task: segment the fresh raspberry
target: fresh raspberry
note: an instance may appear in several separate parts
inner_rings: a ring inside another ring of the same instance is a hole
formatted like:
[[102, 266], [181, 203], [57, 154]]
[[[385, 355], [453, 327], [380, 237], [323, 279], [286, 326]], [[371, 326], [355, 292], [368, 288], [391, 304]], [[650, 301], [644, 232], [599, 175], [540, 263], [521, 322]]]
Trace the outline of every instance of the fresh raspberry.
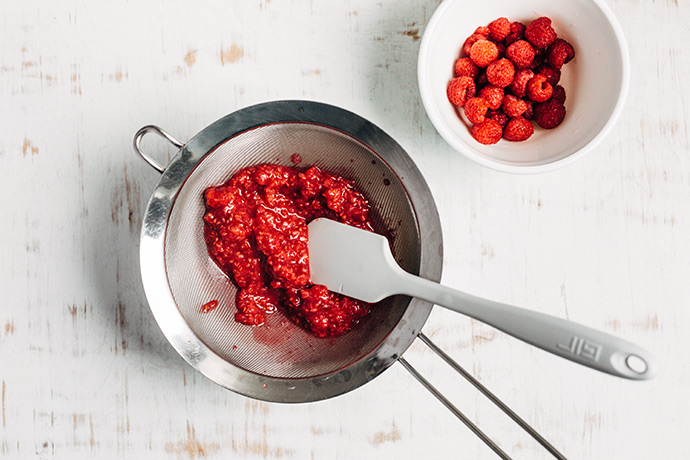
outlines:
[[490, 36], [493, 40], [498, 42], [502, 41], [510, 34], [511, 30], [511, 24], [509, 20], [505, 17], [501, 17], [489, 23], [488, 28], [490, 32]]
[[506, 140], [513, 141], [523, 141], [529, 138], [534, 133], [534, 128], [531, 122], [520, 116], [519, 117], [515, 117], [510, 120], [505, 127], [503, 132], [503, 136]]
[[485, 120], [485, 116], [489, 108], [489, 104], [484, 98], [480, 97], [474, 97], [469, 99], [466, 103], [464, 107], [464, 111], [466, 116], [470, 122], [475, 123], [480, 123]]
[[486, 145], [495, 144], [501, 139], [502, 133], [502, 126], [496, 121], [491, 119], [487, 119], [481, 123], [476, 124], [472, 126], [471, 131], [472, 136], [480, 143]]
[[527, 104], [527, 108], [525, 111], [522, 115], [522, 117], [528, 120], [532, 120], [533, 118], [533, 108], [534, 104], [532, 101], [526, 100], [525, 99], [526, 106]]
[[527, 68], [532, 62], [535, 56], [535, 49], [526, 41], [522, 40], [518, 40], [509, 45], [506, 49], [505, 55], [515, 66], [516, 68], [520, 69]]
[[511, 83], [509, 88], [514, 95], [521, 98], [525, 97], [525, 89], [528, 81], [532, 79], [536, 75], [531, 70], [527, 69], [522, 69], [517, 72], [512, 83]]
[[550, 100], [534, 106], [534, 119], [539, 126], [545, 129], [552, 129], [560, 125], [564, 118], [566, 113], [566, 109], [564, 105], [554, 100]]
[[547, 61], [554, 69], [559, 69], [574, 58], [575, 52], [571, 44], [565, 40], [558, 38], [549, 47], [547, 53]]
[[491, 85], [487, 85], [479, 91], [479, 96], [485, 99], [488, 103], [491, 110], [496, 110], [500, 107], [503, 100], [504, 94], [503, 88], [496, 87]]
[[553, 86], [557, 85], [560, 80], [561, 76], [561, 71], [552, 67], [548, 65], [544, 64], [535, 70], [535, 73], [543, 75], [547, 77], [547, 82]]
[[474, 44], [475, 43], [480, 40], [485, 40], [488, 38], [484, 35], [478, 34], [475, 33], [466, 39], [463, 45], [463, 51], [466, 56], [469, 56], [471, 48]]
[[486, 74], [489, 82], [490, 83], [495, 86], [504, 88], [509, 85], [513, 80], [515, 72], [514, 66], [509, 60], [502, 58], [491, 63], [487, 68]]
[[484, 37], [489, 37], [491, 32], [490, 29], [490, 25], [488, 26], [481, 26], [477, 28], [474, 32], [476, 34], [480, 34], [486, 36]]
[[498, 122], [501, 127], [504, 128], [507, 123], [509, 119], [508, 116], [503, 113], [503, 112], [491, 110], [487, 112], [486, 118]]
[[486, 67], [498, 58], [498, 49], [495, 43], [485, 40], [479, 40], [473, 44], [470, 50], [469, 56], [476, 65], [482, 68]]
[[551, 25], [552, 22], [550, 18], [546, 17], [540, 17], [529, 24], [525, 30], [525, 37], [535, 48], [545, 48], [552, 44], [556, 40], [557, 35]]
[[551, 100], [553, 100], [558, 102], [563, 105], [566, 99], [566, 93], [564, 87], [560, 85], [558, 85], [553, 87], [553, 92], [551, 98]]
[[527, 110], [527, 105], [525, 101], [509, 94], [504, 96], [503, 102], [501, 107], [503, 111], [507, 116], [511, 117], [517, 117], [523, 114]]
[[464, 57], [456, 59], [454, 66], [454, 73], [455, 77], [467, 76], [473, 79], [476, 78], [480, 71], [480, 68], [468, 57]]
[[532, 101], [537, 102], [543, 102], [547, 100], [552, 96], [553, 88], [546, 80], [547, 80], [546, 76], [538, 74], [529, 81], [526, 86], [526, 94]]
[[526, 26], [520, 22], [515, 22], [511, 23], [510, 28], [510, 33], [505, 39], [505, 45], [509, 45], [514, 42], [520, 40], [524, 38], [524, 33]]
[[453, 78], [449, 83], [447, 90], [447, 95], [450, 102], [456, 106], [462, 107], [469, 98], [473, 97], [476, 92], [476, 87], [472, 78], [465, 76], [460, 76], [462, 77]]

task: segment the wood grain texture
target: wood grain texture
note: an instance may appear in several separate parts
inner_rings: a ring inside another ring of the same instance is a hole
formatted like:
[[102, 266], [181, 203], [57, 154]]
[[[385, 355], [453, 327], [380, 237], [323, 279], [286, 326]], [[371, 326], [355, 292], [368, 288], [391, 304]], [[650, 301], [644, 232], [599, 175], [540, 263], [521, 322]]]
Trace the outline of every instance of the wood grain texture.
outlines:
[[[407, 150], [429, 182], [441, 215], [445, 243], [444, 283], [475, 294], [575, 320], [622, 336], [655, 352], [663, 372], [654, 382], [632, 383], [589, 371], [532, 348], [484, 325], [436, 308], [424, 331], [571, 458], [641, 459], [686, 457], [690, 447], [690, 338], [686, 332], [690, 323], [690, 172], [688, 124], [690, 117], [690, 56], [683, 36], [690, 18], [690, 3], [683, 1], [609, 1], [629, 40], [632, 68], [631, 92], [625, 111], [611, 134], [592, 154], [566, 169], [539, 176], [516, 177], [490, 171], [466, 160], [443, 142], [425, 115], [416, 87], [416, 58], [420, 37], [439, 0], [315, 2], [298, 0], [93, 2], [28, 0], [0, 5], [0, 325], [1, 457], [11, 459], [206, 459], [495, 458], [491, 452], [397, 365], [366, 386], [333, 400], [303, 405], [280, 405], [253, 401], [221, 389], [190, 368], [167, 343], [148, 310], [138, 272], [138, 235], [144, 208], [159, 176], [133, 153], [130, 142], [136, 129], [154, 122], [184, 140], [223, 115], [252, 104], [273, 99], [303, 98], [331, 103], [356, 112], [383, 128]], [[545, 452], [417, 343], [405, 355], [515, 458], [549, 458]], [[144, 147], [163, 161], [174, 152], [147, 137]]]

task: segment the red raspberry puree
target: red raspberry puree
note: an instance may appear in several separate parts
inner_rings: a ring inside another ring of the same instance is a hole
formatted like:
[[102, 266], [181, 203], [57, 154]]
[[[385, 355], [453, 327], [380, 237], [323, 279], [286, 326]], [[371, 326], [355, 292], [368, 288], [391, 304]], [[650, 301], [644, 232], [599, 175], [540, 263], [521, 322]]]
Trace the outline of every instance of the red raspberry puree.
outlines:
[[313, 167], [306, 170], [277, 165], [265, 164], [241, 169], [223, 185], [211, 187], [205, 191], [206, 211], [204, 218], [204, 235], [209, 254], [216, 263], [238, 286], [236, 321], [249, 325], [262, 325], [267, 315], [280, 308], [292, 319], [319, 337], [336, 336], [347, 332], [369, 312], [370, 304], [331, 292], [324, 286], [312, 284], [309, 274], [307, 224], [314, 218], [325, 217], [367, 230], [373, 230], [369, 217], [369, 204], [353, 182]]

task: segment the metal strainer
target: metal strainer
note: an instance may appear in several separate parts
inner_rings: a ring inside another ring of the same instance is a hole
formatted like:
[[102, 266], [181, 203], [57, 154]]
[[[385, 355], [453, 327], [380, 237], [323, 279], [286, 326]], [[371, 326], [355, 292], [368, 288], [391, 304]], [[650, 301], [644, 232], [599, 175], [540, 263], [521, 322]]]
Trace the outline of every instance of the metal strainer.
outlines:
[[[303, 159], [299, 166], [316, 166], [354, 181], [371, 203], [374, 228], [391, 232], [394, 257], [405, 270], [434, 281], [440, 281], [443, 254], [441, 228], [436, 206], [424, 178], [402, 147], [376, 126], [349, 111], [321, 103], [301, 101], [276, 101], [249, 107], [220, 119], [183, 144], [156, 126], [143, 127], [134, 138], [135, 151], [163, 175], [147, 207], [142, 229], [140, 249], [142, 279], [149, 305], [164, 335], [185, 360], [207, 377], [223, 387], [249, 397], [274, 402], [310, 402], [349, 392], [374, 378], [398, 360], [498, 454], [509, 458], [411, 367], [401, 356], [417, 336], [445, 359], [450, 359], [420, 333], [433, 305], [404, 296], [392, 297], [374, 306], [371, 312], [354, 330], [338, 338], [316, 338], [277, 312], [269, 316], [265, 326], [251, 328], [234, 321], [236, 288], [209, 257], [203, 237], [204, 189], [227, 181], [238, 169], [262, 163], [292, 165], [290, 157], [296, 153]], [[156, 132], [181, 149], [166, 168], [141, 152], [140, 141], [147, 132]], [[209, 313], [201, 313], [201, 305], [217, 299], [220, 307]], [[483, 392], [495, 398], [472, 377], [463, 373]], [[521, 420], [531, 435], [545, 441]]]

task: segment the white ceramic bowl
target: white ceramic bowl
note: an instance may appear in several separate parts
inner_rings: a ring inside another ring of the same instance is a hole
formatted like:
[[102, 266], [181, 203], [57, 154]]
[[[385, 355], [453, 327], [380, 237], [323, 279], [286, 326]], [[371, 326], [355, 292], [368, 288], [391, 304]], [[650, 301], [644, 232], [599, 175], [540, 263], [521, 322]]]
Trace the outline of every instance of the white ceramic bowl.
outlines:
[[[477, 163], [499, 171], [514, 173], [536, 173], [550, 171], [575, 161], [593, 149], [611, 129], [622, 110], [629, 86], [629, 59], [627, 45], [621, 28], [608, 6], [601, 0], [522, 0], [444, 0], [435, 12], [425, 29], [418, 56], [418, 81], [422, 100], [428, 115], [438, 132], [452, 147]], [[460, 53], [464, 41], [479, 26], [483, 26], [500, 17], [527, 24], [540, 16], [550, 17], [558, 36], [570, 42], [575, 49], [576, 57], [562, 68], [561, 84], [566, 90], [566, 118], [559, 127], [547, 131], [535, 125], [535, 133], [525, 142], [510, 142], [503, 139], [494, 145], [482, 145], [472, 138], [469, 125], [460, 118], [446, 96], [447, 83], [453, 76], [453, 65]]]

